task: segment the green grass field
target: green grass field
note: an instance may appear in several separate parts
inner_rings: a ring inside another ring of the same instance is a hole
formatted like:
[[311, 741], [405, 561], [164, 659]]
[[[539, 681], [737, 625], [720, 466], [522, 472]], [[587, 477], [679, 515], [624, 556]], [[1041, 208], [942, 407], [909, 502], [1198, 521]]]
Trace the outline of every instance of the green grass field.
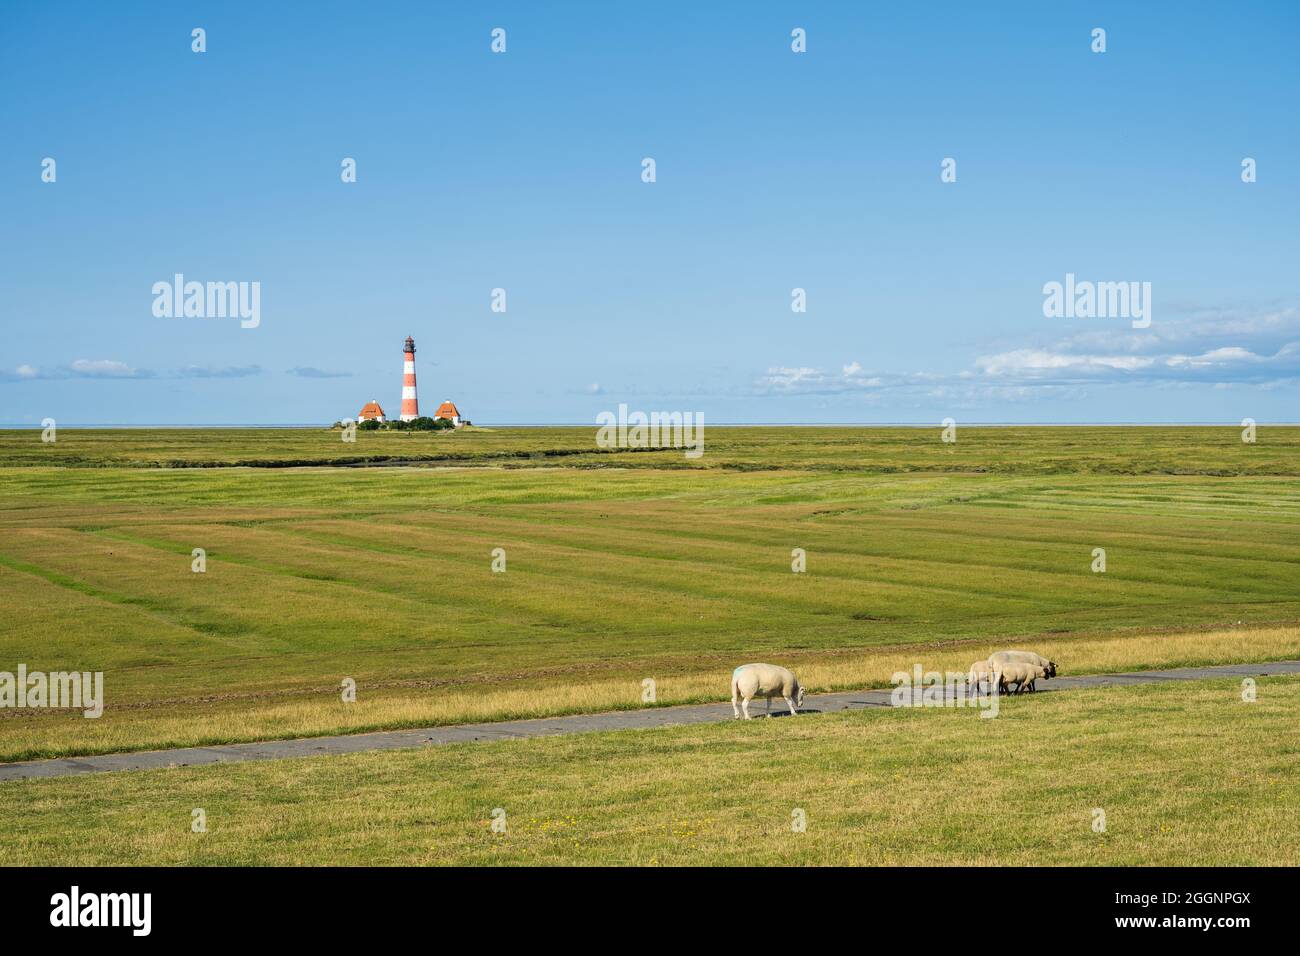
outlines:
[[[731, 667], [756, 657], [794, 663], [815, 690], [885, 682], [892, 670], [916, 660], [961, 666], [1007, 644], [1050, 648], [1067, 672], [1297, 656], [1300, 648], [1300, 428], [1262, 428], [1257, 445], [1243, 445], [1236, 428], [966, 428], [955, 446], [940, 443], [938, 429], [711, 428], [698, 462], [669, 451], [604, 453], [594, 448], [594, 429], [469, 429], [453, 435], [360, 433], [351, 445], [329, 430], [60, 431], [57, 444], [43, 445], [38, 431], [0, 431], [0, 670], [103, 670], [108, 703], [99, 721], [41, 709], [0, 712], [0, 760], [641, 706], [641, 680], [655, 678], [660, 703], [724, 698]], [[234, 462], [332, 462], [338, 455], [430, 460], [391, 467], [222, 467]], [[358, 703], [343, 705], [337, 688], [349, 676], [358, 684]], [[790, 573], [793, 548], [807, 550], [807, 573]], [[1107, 549], [1106, 574], [1089, 570], [1096, 547]], [[207, 550], [207, 572], [191, 572], [193, 548]], [[506, 550], [507, 572], [490, 571], [494, 548]]]
[[513, 466], [620, 467], [874, 472], [957, 471], [1015, 474], [1073, 474], [1296, 475], [1300, 454], [1300, 428], [1261, 426], [1257, 444], [1242, 444], [1238, 427], [960, 427], [956, 444], [940, 443], [937, 428], [797, 427], [706, 427], [705, 455], [697, 460], [686, 460], [681, 450], [600, 449], [594, 444], [595, 427], [471, 428], [451, 433], [358, 432], [354, 443], [343, 443], [338, 429], [61, 429], [55, 443], [42, 444], [36, 430], [0, 430], [0, 461], [7, 465], [110, 466], [206, 466], [222, 464], [345, 463], [363, 461], [422, 461], [435, 464], [493, 464]]
[[[149, 864], [419, 864], [1029, 865], [1294, 865], [1300, 861], [1300, 750], [1295, 737], [1300, 678], [1261, 679], [1256, 702], [1243, 703], [1239, 681], [1221, 680], [1110, 688], [1007, 699], [997, 719], [983, 720], [970, 710], [875, 710], [781, 719], [439, 747], [409, 751], [122, 773], [2, 785], [0, 851], [8, 864]], [[194, 809], [205, 812], [207, 833], [191, 832]], [[494, 809], [505, 811], [505, 833], [490, 828]], [[805, 811], [806, 831], [792, 830], [796, 809]], [[1096, 809], [1105, 813], [1105, 832], [1093, 830]]]

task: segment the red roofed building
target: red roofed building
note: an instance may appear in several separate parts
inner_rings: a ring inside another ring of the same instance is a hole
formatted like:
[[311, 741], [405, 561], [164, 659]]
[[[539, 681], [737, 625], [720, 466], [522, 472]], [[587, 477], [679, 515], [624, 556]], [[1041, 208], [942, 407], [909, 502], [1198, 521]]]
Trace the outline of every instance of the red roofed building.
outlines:
[[377, 401], [372, 400], [365, 405], [358, 414], [357, 418], [358, 422], [372, 420], [380, 422], [385, 422], [385, 416], [384, 411]]
[[461, 416], [455, 404], [448, 400], [442, 403], [437, 410], [434, 417], [450, 420], [454, 426], [459, 427], [461, 423]]

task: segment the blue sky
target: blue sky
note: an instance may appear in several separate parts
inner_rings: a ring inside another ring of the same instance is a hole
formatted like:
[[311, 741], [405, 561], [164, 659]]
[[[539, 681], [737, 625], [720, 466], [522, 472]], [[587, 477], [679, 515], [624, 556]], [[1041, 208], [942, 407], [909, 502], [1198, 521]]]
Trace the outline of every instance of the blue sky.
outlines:
[[[450, 398], [476, 423], [588, 423], [614, 407], [702, 412], [708, 422], [898, 422], [1295, 421], [1300, 370], [1300, 3], [601, 4], [589, 3], [49, 4], [17, 0], [0, 9], [0, 322], [0, 423], [331, 423], [376, 397], [391, 413], [400, 405], [402, 339], [414, 335], [422, 405]], [[1135, 330], [1126, 319], [1044, 317], [1042, 286], [1070, 273], [1082, 280], [1151, 282], [1152, 326]], [[189, 280], [261, 282], [261, 322], [154, 316], [152, 286], [179, 272]], [[356, 158], [357, 183], [340, 182], [342, 158]], [[207, 30], [207, 53], [191, 52], [192, 28]], [[957, 182], [939, 181], [943, 158], [957, 160]], [[807, 53], [790, 51], [793, 28], [807, 30]], [[489, 50], [493, 27], [506, 29], [506, 53]], [[1257, 182], [1241, 182], [1242, 158], [1256, 159]], [[490, 311], [492, 289], [506, 289], [507, 312]], [[791, 312], [793, 288], [806, 289], [807, 313]], [[657, 182], [641, 182], [642, 158], [655, 158]], [[1106, 53], [1091, 52], [1093, 27], [1106, 29]], [[56, 159], [57, 181], [41, 182], [43, 158]]]

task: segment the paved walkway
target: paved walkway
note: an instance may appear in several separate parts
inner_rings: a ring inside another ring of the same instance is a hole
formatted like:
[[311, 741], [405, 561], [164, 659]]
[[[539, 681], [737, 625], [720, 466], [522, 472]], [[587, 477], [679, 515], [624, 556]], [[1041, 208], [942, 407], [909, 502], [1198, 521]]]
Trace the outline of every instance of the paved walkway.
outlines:
[[[431, 744], [474, 742], [578, 733], [715, 722], [733, 719], [730, 702], [719, 704], [686, 705], [570, 716], [347, 735], [41, 760], [0, 765], [0, 782], [82, 774], [415, 748]], [[1037, 683], [1040, 692], [1222, 677], [1253, 677], [1300, 673], [1300, 660], [1059, 678]], [[805, 698], [803, 711], [824, 712], [890, 706], [890, 689], [831, 693]], [[766, 704], [752, 701], [750, 711], [761, 716]], [[773, 714], [777, 714], [779, 701], [773, 701]]]

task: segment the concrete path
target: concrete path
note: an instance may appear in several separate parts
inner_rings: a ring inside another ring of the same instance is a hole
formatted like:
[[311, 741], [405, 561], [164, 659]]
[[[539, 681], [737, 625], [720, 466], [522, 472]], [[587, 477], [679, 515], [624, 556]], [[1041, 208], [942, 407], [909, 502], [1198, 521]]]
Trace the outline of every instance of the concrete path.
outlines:
[[[0, 764], [0, 783], [16, 780], [84, 774], [415, 748], [431, 744], [457, 743], [714, 722], [734, 719], [730, 702], [719, 704], [687, 705], [537, 719], [371, 733], [68, 758]], [[1300, 660], [1059, 678], [1038, 683], [1039, 691], [1048, 691], [1224, 677], [1253, 677], [1300, 673]], [[890, 706], [891, 690], [866, 690], [805, 697], [803, 712], [823, 712]], [[763, 715], [765, 703], [751, 702], [751, 714]], [[773, 702], [773, 715], [778, 714], [778, 701]]]

